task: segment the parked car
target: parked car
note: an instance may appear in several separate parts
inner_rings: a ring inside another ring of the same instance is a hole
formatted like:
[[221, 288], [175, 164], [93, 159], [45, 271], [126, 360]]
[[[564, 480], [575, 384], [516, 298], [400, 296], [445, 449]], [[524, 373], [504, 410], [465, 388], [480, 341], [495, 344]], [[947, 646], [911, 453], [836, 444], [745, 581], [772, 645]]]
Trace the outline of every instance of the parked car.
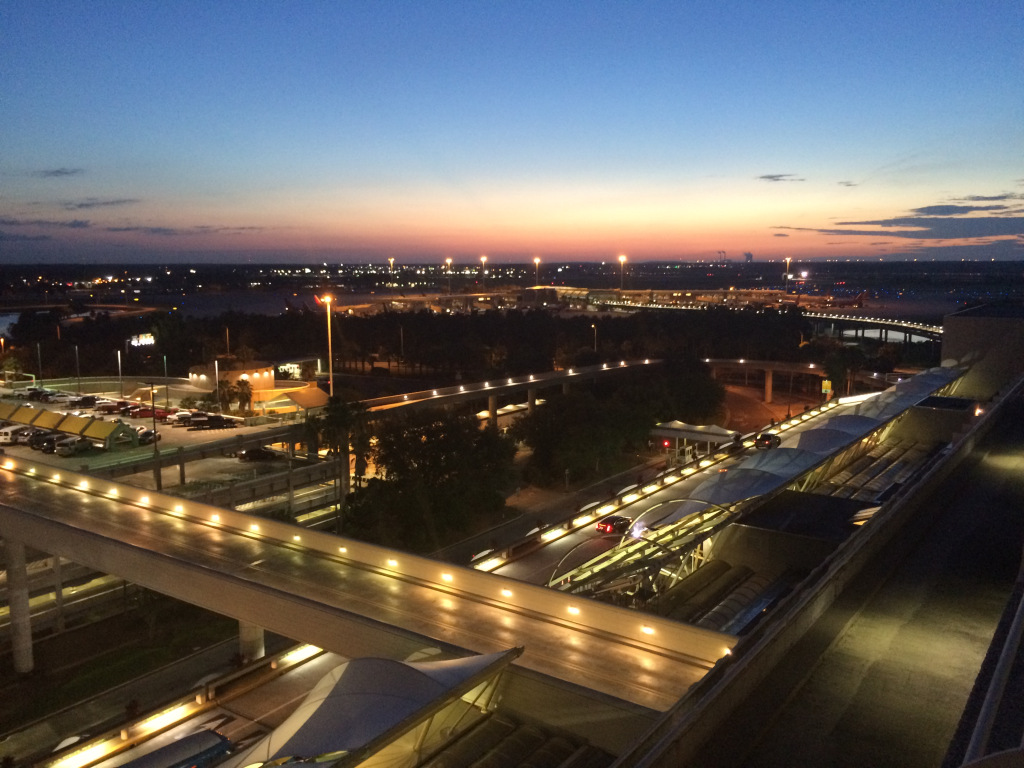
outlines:
[[157, 420], [165, 420], [173, 411], [158, 407], [154, 410], [152, 406], [148, 405], [144, 405], [133, 409], [129, 415], [135, 418], [154, 418], [154, 413]]
[[94, 412], [110, 414], [118, 413], [124, 408], [131, 404], [127, 401], [122, 400], [116, 401], [105, 400], [97, 403], [94, 407]]
[[189, 423], [189, 429], [194, 430], [233, 428], [237, 426], [237, 421], [219, 414], [211, 414], [201, 417], [194, 413]]
[[144, 429], [139, 432], [139, 445], [148, 445], [160, 440], [162, 436], [160, 433], [150, 429]]
[[759, 450], [765, 450], [777, 447], [781, 444], [781, 439], [779, 435], [771, 432], [758, 433], [754, 440], [754, 447]]
[[55, 454], [62, 456], [74, 456], [89, 450], [92, 446], [91, 441], [86, 438], [73, 436], [62, 439], [55, 442]]
[[30, 427], [18, 433], [15, 438], [15, 444], [22, 445], [28, 445], [31, 439], [38, 436], [43, 436], [49, 433], [48, 431], [37, 427]]
[[632, 519], [628, 517], [615, 515], [611, 515], [599, 521], [596, 526], [596, 530], [603, 533], [612, 534], [625, 534], [632, 523]]
[[255, 447], [240, 451], [237, 456], [239, 461], [248, 462], [258, 462], [275, 460], [279, 457], [279, 453], [263, 447]]
[[63, 438], [61, 435], [55, 433], [45, 437], [40, 443], [39, 448], [44, 454], [56, 454], [56, 443]]
[[35, 450], [41, 450], [45, 442], [50, 441], [55, 437], [54, 433], [47, 431], [40, 431], [30, 438], [27, 443], [29, 447]]

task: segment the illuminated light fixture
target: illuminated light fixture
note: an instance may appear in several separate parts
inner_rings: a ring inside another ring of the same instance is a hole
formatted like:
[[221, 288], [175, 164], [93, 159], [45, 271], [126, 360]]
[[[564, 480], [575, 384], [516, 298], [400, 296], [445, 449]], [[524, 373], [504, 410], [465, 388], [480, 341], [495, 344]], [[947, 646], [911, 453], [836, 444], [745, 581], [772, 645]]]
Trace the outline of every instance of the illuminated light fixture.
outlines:
[[705, 468], [709, 466], [715, 462], [709, 459], [705, 459], [700, 461], [699, 465], [701, 468]]
[[250, 529], [254, 532], [258, 532], [259, 530], [259, 525], [257, 524], [251, 524]]
[[293, 541], [297, 541], [295, 542], [301, 541], [301, 537], [298, 535], [294, 535], [293, 537]]
[[3, 464], [4, 468], [8, 470], [12, 470], [15, 466], [13, 461], [8, 460]]
[[534, 375], [531, 374], [529, 377], [529, 381], [534, 381], [535, 379]]
[[78, 485], [79, 489], [83, 490], [87, 490], [89, 486], [87, 481], [86, 480], [82, 480]]
[[692, 467], [688, 467], [683, 470], [683, 474], [684, 476], [688, 476], [694, 474], [697, 470], [696, 468]]
[[626, 362], [623, 360], [619, 363], [620, 367], [624, 367], [626, 366]]
[[28, 470], [29, 475], [30, 474], [35, 474], [36, 472], [36, 468], [33, 467]]
[[645, 486], [641, 489], [642, 493], [647, 494], [653, 493], [660, 487], [656, 483], [652, 483], [652, 484]]
[[644, 362], [644, 364], [649, 364], [650, 362], [650, 360], [649, 359], [645, 359]]
[[504, 597], [509, 598], [507, 597], [512, 597], [513, 594], [511, 590], [507, 589], [502, 589], [500, 594]]
[[647, 635], [652, 635], [656, 632], [653, 627], [645, 625], [641, 626], [641, 632]]
[[404, 400], [408, 400], [408, 395], [404, 395], [403, 398]]
[[507, 382], [509, 385], [513, 384], [513, 379], [508, 377]]
[[86, 749], [81, 750], [50, 764], [50, 768], [81, 768], [85, 766], [93, 764], [101, 758], [107, 756], [111, 750], [110, 741], [102, 741]]
[[574, 372], [572, 368], [568, 369], [568, 375], [573, 375]]
[[811, 369], [813, 369], [815, 368], [815, 364], [814, 363], [810, 363], [808, 367]]
[[490, 384], [489, 382], [485, 382], [484, 384], [484, 388], [490, 388]]
[[347, 553], [347, 548], [345, 547], [339, 547], [339, 553], [340, 553], [344, 554]]
[[109, 495], [114, 497], [118, 496], [118, 489], [116, 488], [110, 488], [108, 492]]
[[977, 406], [974, 413], [975, 417], [977, 417], [983, 414], [985, 409], [981, 408], [983, 407]]
[[58, 482], [60, 479], [60, 474], [56, 473], [51, 478], [53, 482]]
[[640, 498], [640, 493], [632, 493], [624, 496], [622, 500], [623, 504], [628, 504], [634, 502]]
[[730, 648], [726, 648], [723, 655], [727, 656], [731, 656], [732, 652]]
[[432, 390], [432, 395], [436, 397], [438, 394], [437, 390]]
[[575, 518], [572, 522], [572, 527], [579, 527], [585, 525], [593, 520], [593, 516], [589, 515], [585, 515]]
[[679, 478], [675, 474], [669, 475], [663, 478], [663, 482], [666, 484], [677, 482]]
[[460, 392], [464, 392], [465, 390], [464, 386], [460, 385], [459, 390]]
[[746, 360], [742, 358], [737, 361], [741, 364], [745, 364]]
[[174, 509], [173, 511], [177, 514], [182, 514], [184, 510], [183, 511], [183, 506], [179, 504], [180, 505], [175, 505]]
[[603, 363], [605, 364], [602, 364], [602, 370], [607, 370], [608, 366], [607, 367], [607, 363]]
[[477, 570], [488, 572], [501, 565], [503, 561], [502, 558], [491, 558], [475, 566]]
[[599, 508], [596, 512], [596, 515], [603, 516], [617, 509], [617, 505], [613, 503], [607, 504]]
[[281, 663], [290, 664], [296, 663], [304, 661], [321, 652], [322, 649], [314, 645], [305, 644], [281, 657]]
[[387, 561], [387, 565], [392, 568], [399, 566], [397, 560], [393, 559], [390, 559]]
[[214, 514], [211, 518], [213, 522], [219, 522], [220, 518], [219, 514]]
[[452, 582], [453, 580], [453, 575], [449, 573], [443, 573], [441, 576], [442, 580], [446, 582]]
[[549, 542], [561, 537], [567, 532], [562, 528], [554, 528], [546, 531], [541, 534], [542, 540]]
[[150, 500], [148, 496], [142, 496], [140, 499], [140, 503], [143, 504], [149, 504]]
[[188, 713], [188, 708], [184, 705], [178, 705], [155, 715], [139, 723], [138, 728], [148, 733], [153, 733], [162, 730], [184, 718]]
[[580, 611], [579, 607], [573, 606], [569, 606], [567, 609], [568, 613], [572, 615], [579, 615]]

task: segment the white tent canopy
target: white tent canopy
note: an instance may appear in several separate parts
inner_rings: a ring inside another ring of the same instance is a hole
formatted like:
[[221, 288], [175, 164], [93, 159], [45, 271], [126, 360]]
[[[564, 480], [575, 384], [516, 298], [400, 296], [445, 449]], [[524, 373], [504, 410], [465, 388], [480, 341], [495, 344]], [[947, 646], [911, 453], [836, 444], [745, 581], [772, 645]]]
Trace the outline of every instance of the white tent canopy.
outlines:
[[225, 764], [228, 768], [290, 757], [311, 757], [357, 750], [443, 697], [450, 691], [493, 666], [508, 663], [518, 651], [512, 651], [442, 661], [412, 663], [380, 658], [353, 659], [337, 667], [323, 677], [293, 714], [253, 748]]
[[714, 425], [692, 425], [676, 420], [657, 424], [650, 432], [655, 436], [702, 442], [717, 443], [731, 442], [740, 436], [739, 432], [733, 431]]

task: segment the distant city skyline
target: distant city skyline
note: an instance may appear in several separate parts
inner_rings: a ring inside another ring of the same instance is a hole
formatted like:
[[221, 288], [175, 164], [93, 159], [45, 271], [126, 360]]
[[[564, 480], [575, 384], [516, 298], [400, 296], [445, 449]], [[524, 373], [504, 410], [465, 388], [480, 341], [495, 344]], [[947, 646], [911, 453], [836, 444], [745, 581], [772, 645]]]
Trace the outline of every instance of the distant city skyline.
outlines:
[[654, 260], [772, 259], [1024, 259], [1024, 18], [1017, 0], [985, 2], [645, 2], [260, 2], [179, 0], [163, 2], [9, 0], [0, 5], [0, 263], [270, 262], [471, 262], [486, 253], [492, 263], [577, 261]]

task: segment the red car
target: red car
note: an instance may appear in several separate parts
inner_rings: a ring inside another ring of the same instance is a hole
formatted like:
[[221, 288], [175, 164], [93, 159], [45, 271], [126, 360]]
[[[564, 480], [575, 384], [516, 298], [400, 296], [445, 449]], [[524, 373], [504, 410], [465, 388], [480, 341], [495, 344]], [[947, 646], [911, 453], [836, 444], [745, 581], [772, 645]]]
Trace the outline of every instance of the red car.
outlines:
[[596, 526], [596, 530], [602, 533], [611, 534], [624, 534], [628, 531], [633, 519], [623, 516], [611, 515], [598, 522]]
[[[129, 416], [136, 418], [154, 418], [154, 409], [148, 405], [144, 405], [133, 409], [129, 412]], [[159, 420], [164, 420], [174, 411], [161, 408], [155, 408], [155, 418]]]

